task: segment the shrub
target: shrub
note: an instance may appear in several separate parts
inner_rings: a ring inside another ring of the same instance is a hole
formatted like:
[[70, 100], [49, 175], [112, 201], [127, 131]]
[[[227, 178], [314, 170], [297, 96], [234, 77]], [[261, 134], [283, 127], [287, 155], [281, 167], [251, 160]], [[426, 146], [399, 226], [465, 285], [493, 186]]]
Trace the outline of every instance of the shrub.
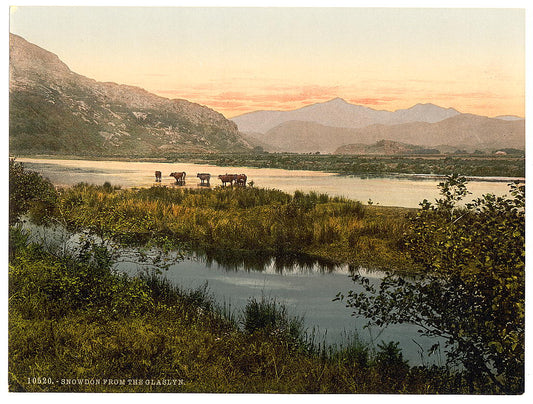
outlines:
[[35, 219], [43, 219], [50, 215], [54, 209], [57, 201], [57, 194], [53, 185], [36, 172], [25, 169], [23, 164], [15, 161], [15, 159], [9, 159], [9, 225], [13, 224], [19, 221], [20, 217], [26, 213], [30, 212]]
[[[502, 197], [486, 195], [460, 208], [457, 204], [467, 193], [464, 178], [453, 175], [440, 185], [442, 197], [434, 204], [424, 201], [418, 215], [413, 219], [410, 233], [406, 241], [410, 254], [426, 271], [416, 280], [390, 274], [384, 278], [377, 291], [363, 276], [356, 275], [352, 278], [365, 288], [365, 293], [349, 293], [347, 305], [355, 309], [355, 314], [371, 319], [370, 323], [380, 326], [405, 322], [419, 325], [421, 334], [444, 339], [450, 364], [461, 366], [472, 391], [482, 386], [485, 392], [509, 393], [521, 393], [524, 387], [525, 253], [525, 186], [511, 184], [510, 196]], [[436, 349], [436, 344], [429, 353]]]

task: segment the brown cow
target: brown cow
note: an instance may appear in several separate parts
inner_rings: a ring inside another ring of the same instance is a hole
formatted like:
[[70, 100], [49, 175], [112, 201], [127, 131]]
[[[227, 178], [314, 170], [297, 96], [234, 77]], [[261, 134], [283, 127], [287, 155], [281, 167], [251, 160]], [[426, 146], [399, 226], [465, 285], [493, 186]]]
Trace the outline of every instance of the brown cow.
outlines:
[[240, 185], [245, 187], [246, 186], [247, 176], [244, 174], [239, 174], [235, 176], [235, 181], [236, 185]]
[[157, 182], [161, 182], [162, 175], [161, 171], [155, 171], [155, 176], [156, 180], [155, 181]]
[[186, 172], [174, 172], [170, 174], [170, 176], [175, 178], [177, 184], [182, 185], [186, 184], [185, 183]]
[[228, 181], [232, 187], [233, 183], [234, 179], [235, 181], [236, 175], [234, 174], [227, 174], [223, 175], [219, 175], [218, 177], [222, 182], [222, 183], [225, 187]]
[[200, 178], [201, 182], [201, 185], [205, 185], [205, 181], [209, 187], [210, 183], [210, 179], [211, 175], [208, 173], [197, 173], [197, 177]]

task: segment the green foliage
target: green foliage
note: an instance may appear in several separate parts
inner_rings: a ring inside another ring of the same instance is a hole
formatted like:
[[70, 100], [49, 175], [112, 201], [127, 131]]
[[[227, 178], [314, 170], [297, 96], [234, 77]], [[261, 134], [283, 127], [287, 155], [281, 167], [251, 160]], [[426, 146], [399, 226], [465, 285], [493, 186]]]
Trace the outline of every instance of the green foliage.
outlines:
[[399, 387], [409, 374], [409, 369], [408, 362], [404, 359], [398, 342], [393, 342], [385, 343], [383, 341], [377, 345], [378, 350], [375, 358], [376, 366], [384, 386], [387, 386], [383, 392], [385, 393], [393, 391]]
[[[328, 393], [413, 392], [435, 392], [440, 389], [458, 391], [447, 376], [432, 380], [433, 374], [418, 370], [408, 371], [409, 376], [399, 380], [385, 379], [368, 358], [368, 348], [352, 345], [342, 349], [317, 351], [314, 345], [300, 343], [301, 322], [291, 319], [284, 307], [271, 301], [250, 301], [246, 316], [247, 330], [239, 331], [237, 323], [225, 317], [209, 296], [205, 287], [191, 291], [182, 290], [160, 277], [153, 275], [130, 278], [114, 273], [108, 268], [99, 266], [93, 257], [101, 252], [81, 254], [72, 257], [51, 255], [39, 245], [30, 243], [20, 229], [14, 229], [11, 235], [13, 254], [9, 270], [9, 391], [114, 392], [169, 392]], [[183, 380], [180, 384], [162, 386], [134, 385], [127, 381], [134, 380]], [[103, 379], [124, 380], [123, 385], [103, 384]], [[30, 382], [49, 378], [54, 384]], [[98, 385], [93, 383], [97, 379], [102, 382]]]
[[[29, 201], [25, 208], [21, 203], [13, 218], [29, 212], [43, 219], [57, 219], [84, 234], [75, 253], [62, 253], [30, 242], [29, 237], [16, 226], [11, 228], [9, 250], [9, 378], [11, 391], [155, 391], [149, 386], [122, 387], [81, 385], [49, 386], [27, 384], [27, 378], [36, 376], [90, 378], [100, 374], [112, 377], [185, 379], [185, 385], [162, 388], [156, 391], [237, 392], [444, 392], [451, 393], [464, 392], [464, 379], [443, 369], [408, 368], [396, 343], [381, 344], [374, 357], [360, 340], [336, 349], [315, 344], [302, 331], [301, 321], [290, 317], [284, 307], [273, 301], [251, 299], [240, 319], [241, 331], [234, 316], [216, 305], [204, 288], [187, 292], [154, 275], [131, 278], [114, 272], [116, 241], [159, 246], [167, 250], [190, 242], [221, 251], [248, 251], [259, 257], [266, 251], [279, 251], [284, 258], [303, 252], [335, 258], [347, 262], [361, 258], [360, 252], [390, 254], [397, 263], [400, 235], [406, 231], [405, 210], [387, 209], [315, 193], [286, 193], [255, 188], [199, 190], [161, 188], [122, 190], [108, 183], [101, 186], [82, 184], [56, 192], [40, 177], [27, 171], [13, 161], [11, 198]], [[511, 199], [487, 196], [462, 209], [449, 201], [461, 197], [461, 180], [456, 178], [457, 186], [449, 186], [437, 206], [426, 203], [414, 222], [408, 245], [412, 255], [427, 272], [422, 283], [414, 284], [397, 277], [387, 278], [381, 286], [382, 300], [358, 302], [380, 323], [417, 320], [429, 335], [439, 335], [453, 322], [459, 331], [450, 343], [457, 355], [451, 357], [464, 365], [471, 390], [477, 392], [515, 392], [520, 390], [523, 350], [523, 188], [513, 187]], [[490, 275], [489, 269], [500, 274], [519, 260], [522, 264], [505, 277]], [[475, 361], [489, 360], [493, 377]], [[485, 303], [485, 295], [494, 290], [491, 309]], [[506, 237], [486, 238], [497, 229]], [[481, 321], [489, 328], [485, 335], [479, 335]], [[462, 256], [453, 248], [459, 237]], [[460, 306], [466, 296], [474, 307]], [[458, 318], [456, 306], [465, 312], [465, 319]], [[433, 323], [423, 322], [436, 312]], [[430, 246], [423, 246], [416, 239], [427, 240]], [[480, 340], [468, 346], [474, 334]], [[49, 209], [41, 209], [43, 200], [48, 202]], [[394, 293], [392, 303], [386, 299], [388, 293]], [[487, 345], [490, 353], [478, 350]], [[36, 184], [32, 189], [19, 184]], [[148, 257], [142, 249], [138, 257]], [[451, 256], [457, 264], [447, 264]]]
[[425, 270], [419, 279], [411, 280], [391, 274], [383, 280], [378, 290], [366, 279], [358, 275], [353, 279], [363, 285], [369, 294], [350, 292], [346, 303], [355, 309], [355, 313], [372, 319], [372, 323], [379, 325], [407, 322], [417, 324], [424, 335], [445, 338], [449, 363], [460, 365], [472, 390], [503, 393], [519, 393], [523, 391], [524, 364], [525, 240], [525, 186], [512, 183], [509, 196], [499, 197], [488, 194], [460, 208], [457, 203], [467, 194], [464, 178], [452, 176], [440, 185], [442, 197], [434, 204], [424, 201], [418, 215], [412, 220], [412, 228], [406, 242], [412, 256]]
[[14, 257], [11, 261], [9, 276], [10, 305], [16, 309], [23, 318], [47, 319], [64, 315], [74, 310], [82, 309], [97, 315], [105, 308], [107, 315], [114, 317], [137, 313], [148, 308], [153, 303], [149, 301], [146, 287], [137, 280], [130, 280], [124, 275], [112, 274], [108, 257], [103, 258], [107, 253], [99, 249], [89, 252], [89, 246], [83, 246], [78, 256], [66, 256], [60, 261], [50, 260], [50, 254], [39, 245], [30, 243], [28, 238], [16, 227], [10, 230], [10, 240], [18, 240], [10, 246], [10, 256]]
[[13, 224], [19, 221], [21, 216], [29, 212], [34, 219], [42, 219], [51, 214], [55, 207], [57, 196], [54, 186], [47, 180], [42, 178], [42, 176], [36, 172], [26, 170], [22, 163], [16, 162], [15, 159], [9, 159], [9, 223]]

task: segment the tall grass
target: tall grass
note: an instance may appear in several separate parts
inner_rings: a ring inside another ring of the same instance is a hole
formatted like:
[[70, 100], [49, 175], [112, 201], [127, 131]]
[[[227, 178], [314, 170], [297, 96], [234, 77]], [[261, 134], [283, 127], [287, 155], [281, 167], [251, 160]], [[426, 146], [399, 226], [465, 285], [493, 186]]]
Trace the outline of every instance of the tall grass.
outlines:
[[[369, 207], [357, 201], [335, 198], [314, 192], [305, 193], [297, 191], [292, 195], [280, 191], [256, 188], [175, 189], [163, 187], [133, 190], [118, 190], [109, 186], [103, 187], [81, 184], [62, 191], [57, 211], [72, 226], [92, 229], [127, 242], [144, 242], [162, 237], [178, 246], [187, 243], [201, 250], [217, 250], [232, 254], [238, 251], [253, 251], [257, 253], [280, 254], [306, 254], [332, 260], [358, 264], [405, 265], [405, 258], [398, 249], [407, 225], [405, 217], [409, 210], [373, 207], [370, 215]], [[378, 262], [380, 258], [375, 253], [377, 249], [384, 250], [385, 262]]]
[[304, 343], [305, 338], [304, 333], [304, 323], [303, 318], [290, 316], [285, 306], [277, 302], [275, 299], [262, 296], [260, 300], [254, 297], [250, 298], [243, 310], [241, 321], [244, 332], [251, 334], [255, 332], [263, 332], [283, 338], [291, 343], [300, 345]]

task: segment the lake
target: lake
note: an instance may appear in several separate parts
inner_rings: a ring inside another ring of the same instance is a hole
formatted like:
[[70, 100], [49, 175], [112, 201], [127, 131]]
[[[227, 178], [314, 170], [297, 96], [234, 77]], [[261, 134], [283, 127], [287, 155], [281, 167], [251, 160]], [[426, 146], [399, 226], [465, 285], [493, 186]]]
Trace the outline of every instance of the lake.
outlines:
[[[367, 320], [350, 316], [352, 311], [339, 302], [332, 302], [337, 293], [362, 290], [350, 278], [351, 270], [362, 271], [376, 284], [384, 276], [383, 272], [368, 271], [363, 268], [352, 269], [347, 266], [333, 266], [316, 262], [281, 263], [273, 258], [261, 264], [246, 262], [220, 263], [215, 260], [192, 254], [169, 268], [161, 275], [184, 288], [199, 288], [207, 282], [210, 292], [219, 304], [226, 304], [238, 315], [250, 297], [269, 297], [286, 305], [290, 314], [304, 317], [307, 330], [315, 329], [318, 340], [325, 339], [327, 343], [341, 343], [346, 341], [346, 337], [355, 333], [363, 340], [371, 342], [374, 346], [383, 341], [399, 341], [405, 358], [413, 365], [428, 363], [442, 363], [443, 358], [436, 356], [429, 358], [420, 355], [420, 346], [427, 350], [436, 341], [420, 337], [416, 327], [406, 324], [391, 326], [385, 329], [363, 328]], [[27, 168], [40, 172], [57, 185], [70, 185], [80, 182], [99, 184], [106, 182], [124, 187], [149, 187], [156, 184], [154, 174], [157, 169], [163, 172], [162, 186], [174, 186], [174, 179], [167, 175], [174, 171], [184, 171], [188, 173], [186, 187], [198, 187], [197, 172], [208, 172], [212, 174], [211, 187], [221, 184], [216, 175], [227, 173], [246, 173], [249, 181], [253, 181], [254, 186], [280, 189], [287, 192], [302, 191], [315, 191], [359, 200], [365, 203], [370, 199], [376, 204], [391, 206], [415, 207], [425, 198], [431, 201], [438, 196], [437, 184], [440, 180], [433, 178], [405, 177], [365, 178], [320, 172], [238, 167], [223, 167], [182, 163], [171, 163], [35, 159], [20, 158]], [[483, 179], [469, 182], [467, 187], [473, 192], [472, 199], [486, 193], [503, 194], [507, 192], [509, 179], [499, 181]], [[139, 265], [128, 263], [120, 263], [118, 269], [133, 276], [144, 269]]]
[[[199, 187], [200, 180], [195, 175], [201, 172], [212, 173], [211, 186], [221, 185], [218, 175], [228, 173], [246, 173], [249, 182], [253, 180], [254, 186], [265, 188], [273, 188], [292, 193], [297, 190], [326, 193], [332, 196], [341, 196], [366, 203], [370, 200], [375, 204], [416, 208], [423, 199], [433, 200], [439, 196], [437, 186], [441, 179], [417, 175], [407, 176], [369, 177], [348, 176], [316, 171], [239, 167], [221, 167], [217, 166], [185, 163], [169, 163], [74, 160], [17, 158], [17, 161], [23, 162], [28, 169], [38, 171], [57, 185], [71, 185], [81, 182], [86, 182], [100, 185], [106, 182], [124, 187], [149, 187], [156, 184], [154, 174], [157, 169], [163, 174], [161, 185], [174, 186], [175, 180], [168, 175], [172, 172], [187, 172], [186, 187]], [[507, 183], [512, 182], [512, 178], [483, 178], [469, 181], [467, 185], [473, 199], [487, 193], [502, 195], [508, 192]]]

